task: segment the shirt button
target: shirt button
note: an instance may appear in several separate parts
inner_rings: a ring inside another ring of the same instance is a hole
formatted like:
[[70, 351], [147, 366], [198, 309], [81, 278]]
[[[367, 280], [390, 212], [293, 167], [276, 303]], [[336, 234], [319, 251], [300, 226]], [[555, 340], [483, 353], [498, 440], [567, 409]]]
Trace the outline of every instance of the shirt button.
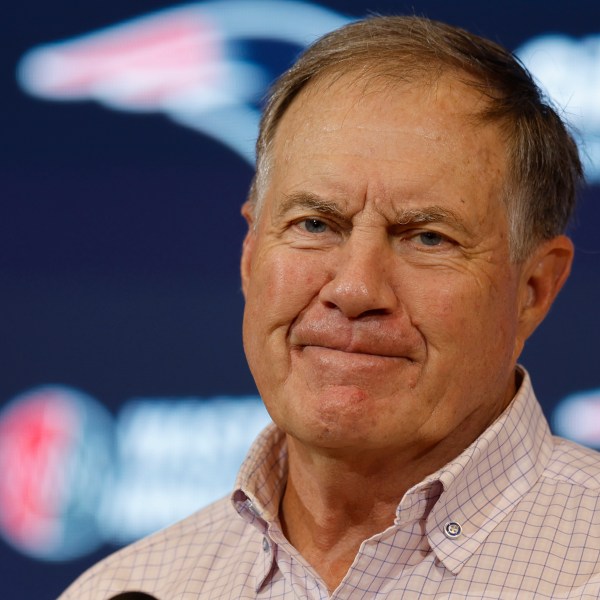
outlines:
[[265, 552], [269, 552], [270, 548], [269, 543], [266, 537], [264, 537], [262, 544], [264, 553]]
[[456, 522], [452, 521], [444, 524], [444, 533], [448, 539], [453, 539], [458, 538], [462, 532], [462, 528], [460, 524]]

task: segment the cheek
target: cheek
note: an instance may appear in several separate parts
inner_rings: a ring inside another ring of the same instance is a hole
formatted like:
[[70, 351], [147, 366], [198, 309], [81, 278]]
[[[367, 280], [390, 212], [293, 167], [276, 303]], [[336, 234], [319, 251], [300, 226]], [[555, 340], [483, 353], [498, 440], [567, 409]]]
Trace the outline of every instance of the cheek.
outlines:
[[[267, 400], [279, 397], [280, 392], [289, 376], [290, 364], [288, 337], [290, 327], [306, 307], [317, 298], [322, 285], [326, 278], [322, 263], [303, 256], [284, 248], [275, 248], [255, 255], [247, 290], [243, 329], [244, 345], [248, 362], [261, 396]], [[278, 421], [277, 402], [270, 401], [267, 407], [273, 418]]]
[[323, 263], [322, 257], [311, 257], [286, 248], [276, 248], [256, 254], [249, 283], [249, 291], [246, 303], [246, 311], [261, 321], [268, 321], [271, 327], [289, 324], [316, 297], [327, 280], [327, 270]]
[[453, 337], [456, 331], [461, 329], [468, 322], [467, 315], [473, 311], [474, 300], [463, 286], [457, 286], [455, 281], [450, 281], [435, 277], [426, 282], [424, 278], [420, 278], [420, 286], [412, 292], [412, 303], [411, 318], [415, 326], [432, 336], [448, 335]]
[[474, 277], [450, 277], [446, 279], [438, 278], [420, 289], [414, 300], [413, 323], [424, 335], [430, 345], [434, 347], [455, 346], [461, 353], [471, 347], [474, 351], [495, 341], [500, 345], [514, 334], [515, 317], [514, 304], [511, 292], [511, 282], [507, 282], [501, 293], [496, 286], [485, 285]]

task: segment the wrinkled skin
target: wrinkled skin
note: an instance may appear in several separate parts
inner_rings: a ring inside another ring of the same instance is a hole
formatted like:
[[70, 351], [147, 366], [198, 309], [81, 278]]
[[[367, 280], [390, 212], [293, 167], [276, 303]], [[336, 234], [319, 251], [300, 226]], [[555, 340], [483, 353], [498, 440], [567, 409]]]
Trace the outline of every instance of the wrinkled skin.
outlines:
[[282, 119], [275, 138], [272, 170], [259, 217], [248, 204], [243, 211], [250, 225], [242, 256], [242, 279], [245, 296], [244, 341], [248, 361], [260, 393], [274, 421], [290, 435], [296, 447], [348, 457], [366, 452], [386, 460], [395, 455], [404, 462], [432, 455], [430, 471], [457, 455], [499, 415], [515, 393], [515, 363], [526, 339], [543, 318], [568, 273], [572, 252], [570, 242], [563, 236], [541, 245], [526, 261], [516, 264], [510, 260], [507, 216], [501, 193], [507, 169], [505, 145], [497, 125], [477, 122], [470, 116], [481, 110], [483, 101], [476, 91], [446, 76], [434, 86], [364, 82], [348, 75], [333, 81], [313, 83], [296, 98]]

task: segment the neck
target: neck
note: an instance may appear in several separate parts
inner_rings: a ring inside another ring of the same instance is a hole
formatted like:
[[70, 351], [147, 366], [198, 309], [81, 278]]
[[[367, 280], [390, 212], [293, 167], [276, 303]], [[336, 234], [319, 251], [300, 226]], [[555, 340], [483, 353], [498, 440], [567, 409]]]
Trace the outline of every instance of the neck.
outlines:
[[397, 506], [407, 490], [436, 469], [425, 465], [420, 469], [410, 462], [409, 468], [402, 468], [388, 456], [384, 460], [378, 455], [370, 456], [364, 452], [358, 457], [341, 456], [311, 451], [288, 435], [289, 468], [288, 479], [280, 510], [280, 517], [285, 536], [323, 579], [331, 592], [338, 586], [354, 560], [362, 542], [392, 525], [395, 518]]
[[509, 403], [515, 392], [513, 385], [503, 402], [493, 414], [481, 415], [472, 414], [453, 432], [432, 445], [421, 447], [414, 443], [392, 448], [341, 450], [336, 451], [307, 444], [288, 434], [288, 478], [280, 509], [280, 517], [284, 533], [289, 541], [313, 567], [332, 591], [339, 585], [354, 560], [363, 541], [393, 525], [398, 504], [409, 489], [456, 457], [488, 427]]

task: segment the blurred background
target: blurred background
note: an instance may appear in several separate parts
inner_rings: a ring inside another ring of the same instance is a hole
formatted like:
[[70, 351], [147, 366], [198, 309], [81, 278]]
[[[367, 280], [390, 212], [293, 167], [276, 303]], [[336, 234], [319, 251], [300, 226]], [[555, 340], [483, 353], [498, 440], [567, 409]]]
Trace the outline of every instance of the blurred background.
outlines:
[[578, 254], [572, 277], [546, 322], [527, 345], [522, 361], [532, 373], [536, 391], [556, 432], [600, 449], [600, 367], [598, 358], [600, 266], [600, 3], [585, 1], [480, 2], [443, 0], [310, 2], [231, 0], [178, 4], [155, 0], [106, 1], [96, 3], [23, 1], [4, 8], [0, 78], [2, 93], [0, 163], [0, 572], [2, 598], [55, 598], [82, 570], [124, 544], [168, 524], [228, 492], [250, 440], [267, 421], [244, 360], [240, 334], [242, 310], [238, 262], [245, 224], [239, 214], [252, 174], [253, 146], [261, 100], [268, 85], [315, 36], [368, 13], [416, 13], [456, 24], [493, 39], [516, 51], [571, 122], [584, 148], [588, 180], [573, 229]]

